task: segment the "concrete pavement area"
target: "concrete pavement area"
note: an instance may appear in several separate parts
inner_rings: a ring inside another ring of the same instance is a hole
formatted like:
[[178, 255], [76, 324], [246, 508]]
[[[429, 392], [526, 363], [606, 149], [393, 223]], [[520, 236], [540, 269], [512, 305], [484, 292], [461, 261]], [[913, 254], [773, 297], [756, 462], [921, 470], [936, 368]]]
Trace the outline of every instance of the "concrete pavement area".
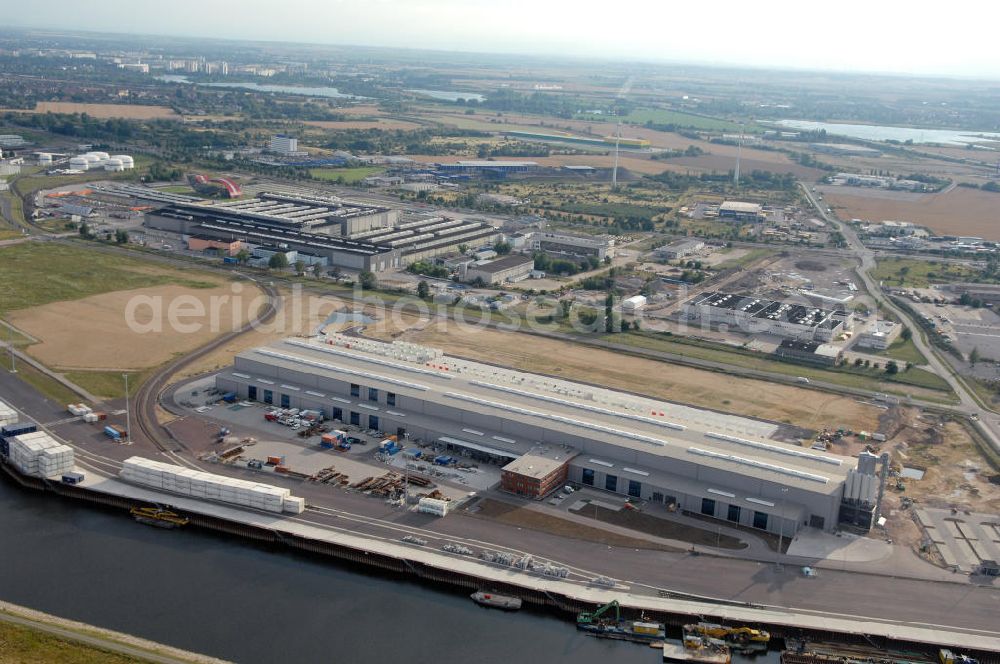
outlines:
[[809, 528], [803, 528], [796, 534], [787, 551], [789, 556], [812, 558], [834, 562], [841, 561], [864, 563], [884, 560], [892, 555], [892, 545], [885, 541], [844, 533], [832, 534]]
[[983, 561], [1000, 561], [1000, 516], [994, 515], [928, 508], [916, 509], [918, 519], [928, 538], [938, 550], [946, 565], [967, 573], [975, 572]]

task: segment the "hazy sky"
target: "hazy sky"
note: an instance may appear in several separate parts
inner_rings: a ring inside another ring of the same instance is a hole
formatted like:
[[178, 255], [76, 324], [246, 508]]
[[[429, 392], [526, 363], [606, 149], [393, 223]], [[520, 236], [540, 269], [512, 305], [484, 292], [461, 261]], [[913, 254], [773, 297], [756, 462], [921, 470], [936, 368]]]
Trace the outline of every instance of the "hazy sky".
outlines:
[[1000, 7], [990, 0], [952, 0], [946, 3], [903, 2], [899, 0], [623, 0], [259, 0], [172, 0], [162, 3], [138, 0], [37, 0], [33, 2], [0, 1], [8, 24], [106, 31], [477, 51], [575, 55], [649, 60], [674, 60], [804, 68], [976, 76], [1000, 78], [1000, 53], [995, 46]]

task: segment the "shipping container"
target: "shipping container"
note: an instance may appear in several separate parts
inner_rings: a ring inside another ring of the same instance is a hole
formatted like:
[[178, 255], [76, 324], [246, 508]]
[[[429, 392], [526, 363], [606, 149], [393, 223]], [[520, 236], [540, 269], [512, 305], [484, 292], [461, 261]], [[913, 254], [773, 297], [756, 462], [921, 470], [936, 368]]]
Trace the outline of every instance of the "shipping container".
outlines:
[[285, 460], [285, 456], [268, 456], [266, 460], [267, 465], [279, 466], [284, 464]]
[[82, 473], [74, 472], [63, 474], [62, 478], [62, 482], [66, 484], [74, 485], [82, 483], [85, 477]]
[[347, 440], [346, 432], [338, 430], [334, 430], [324, 434], [321, 436], [322, 441], [333, 443], [346, 442]]
[[37, 430], [37, 425], [32, 422], [22, 422], [4, 425], [0, 430], [0, 437], [4, 438], [4, 439], [24, 434], [36, 432]]

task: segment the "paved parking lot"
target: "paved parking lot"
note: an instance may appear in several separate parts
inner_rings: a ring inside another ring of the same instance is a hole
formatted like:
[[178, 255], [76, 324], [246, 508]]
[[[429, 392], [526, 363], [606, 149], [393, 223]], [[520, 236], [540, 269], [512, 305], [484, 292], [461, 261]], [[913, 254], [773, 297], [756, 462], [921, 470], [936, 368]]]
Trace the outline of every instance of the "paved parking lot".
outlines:
[[911, 303], [913, 307], [933, 322], [937, 329], [951, 338], [957, 349], [967, 355], [975, 347], [983, 358], [1000, 358], [1000, 315], [988, 308], [976, 308], [947, 304], [937, 305], [926, 303]]
[[[251, 437], [256, 441], [241, 455], [246, 459], [265, 461], [268, 456], [285, 456], [285, 465], [293, 471], [311, 475], [331, 466], [347, 476], [352, 483], [393, 470], [404, 474], [408, 470], [429, 479], [445, 493], [455, 498], [465, 497], [470, 491], [482, 491], [498, 485], [500, 480], [500, 467], [459, 457], [460, 464], [468, 468], [444, 467], [400, 453], [393, 456], [386, 462], [375, 457], [381, 437], [335, 420], [325, 422], [332, 428], [346, 431], [348, 435], [365, 441], [363, 445], [354, 445], [350, 451], [337, 451], [319, 448], [320, 436], [300, 437], [299, 432], [279, 423], [267, 421], [263, 416], [274, 407], [259, 403], [243, 402], [232, 404], [216, 401], [220, 396], [211, 392], [215, 378], [210, 376], [194, 380], [179, 387], [174, 396], [175, 402], [208, 424], [211, 434], [206, 436], [206, 448], [219, 452], [229, 446], [208, 443], [211, 436], [223, 426], [229, 428], [233, 437], [241, 439]], [[406, 441], [406, 448], [420, 447], [425, 455], [456, 454], [426, 443], [418, 445], [412, 441]]]
[[947, 565], [964, 572], [973, 572], [983, 560], [1000, 561], [1000, 516], [976, 513], [967, 514], [961, 511], [954, 512], [950, 510], [925, 508], [917, 510], [917, 516], [929, 538], [937, 548]]

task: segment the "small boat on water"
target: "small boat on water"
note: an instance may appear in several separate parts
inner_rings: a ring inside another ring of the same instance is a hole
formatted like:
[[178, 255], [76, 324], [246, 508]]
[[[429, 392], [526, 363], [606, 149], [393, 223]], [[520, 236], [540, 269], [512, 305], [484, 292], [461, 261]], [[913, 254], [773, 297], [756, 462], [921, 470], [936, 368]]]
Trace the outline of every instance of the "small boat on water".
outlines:
[[469, 596], [473, 601], [482, 606], [513, 611], [521, 609], [522, 602], [519, 598], [507, 596], [482, 591], [478, 591]]
[[157, 507], [134, 507], [129, 511], [133, 517], [137, 522], [156, 527], [170, 529], [181, 527], [189, 523], [189, 519], [171, 511]]

